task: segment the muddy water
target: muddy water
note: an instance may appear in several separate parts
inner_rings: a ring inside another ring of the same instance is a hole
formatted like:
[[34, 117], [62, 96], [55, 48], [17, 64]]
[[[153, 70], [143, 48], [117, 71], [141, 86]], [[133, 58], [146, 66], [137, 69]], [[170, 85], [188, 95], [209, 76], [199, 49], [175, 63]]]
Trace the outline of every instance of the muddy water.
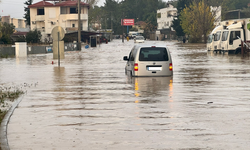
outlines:
[[174, 77], [146, 78], [131, 78], [126, 76], [124, 72], [125, 61], [122, 60], [123, 56], [128, 55], [134, 44], [132, 40], [123, 44], [119, 39], [96, 48], [83, 49], [79, 52], [66, 53], [60, 68], [56, 64], [52, 65], [52, 55], [29, 55], [27, 59], [0, 59], [0, 84], [7, 84], [13, 83], [23, 85], [25, 82], [27, 93], [23, 100], [12, 116], [8, 128], [8, 139], [11, 150], [20, 149], [30, 149], [34, 150], [47, 149], [69, 150], [67, 149], [88, 150], [143, 150], [148, 149], [152, 150], [181, 149], [220, 149], [233, 150], [237, 149], [248, 150], [250, 145], [250, 59], [236, 56], [207, 53], [206, 48], [201, 44], [184, 44], [173, 42], [145, 41], [149, 44], [156, 44], [167, 45], [171, 51], [174, 68]]

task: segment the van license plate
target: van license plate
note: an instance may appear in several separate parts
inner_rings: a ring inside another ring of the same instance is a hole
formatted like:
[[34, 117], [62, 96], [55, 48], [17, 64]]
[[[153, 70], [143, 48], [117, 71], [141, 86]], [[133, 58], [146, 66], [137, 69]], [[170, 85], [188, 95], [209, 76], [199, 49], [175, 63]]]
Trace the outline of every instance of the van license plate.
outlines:
[[150, 71], [161, 71], [162, 69], [162, 67], [147, 67], [147, 70]]

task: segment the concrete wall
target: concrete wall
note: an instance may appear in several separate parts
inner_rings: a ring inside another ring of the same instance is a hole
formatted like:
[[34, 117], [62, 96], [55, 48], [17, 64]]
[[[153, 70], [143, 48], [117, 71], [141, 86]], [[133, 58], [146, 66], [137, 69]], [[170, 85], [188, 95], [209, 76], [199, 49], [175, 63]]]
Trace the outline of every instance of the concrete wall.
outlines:
[[15, 47], [0, 47], [0, 57], [3, 56], [1, 57], [10, 56], [15, 56]]
[[[53, 47], [51, 46], [32, 46], [28, 45], [27, 48], [27, 52], [28, 56], [30, 54], [42, 54], [53, 53]], [[0, 48], [0, 57], [3, 56], [1, 57], [10, 56], [15, 56], [15, 47], [11, 47], [3, 46], [1, 47]], [[64, 45], [65, 51], [79, 51], [79, 49], [77, 47], [77, 43], [67, 43], [65, 44]]]

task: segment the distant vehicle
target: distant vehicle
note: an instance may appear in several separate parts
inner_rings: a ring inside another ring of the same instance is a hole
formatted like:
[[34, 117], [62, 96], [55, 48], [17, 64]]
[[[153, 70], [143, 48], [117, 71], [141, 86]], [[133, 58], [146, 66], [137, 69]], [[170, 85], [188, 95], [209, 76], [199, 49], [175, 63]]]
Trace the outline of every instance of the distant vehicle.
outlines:
[[143, 36], [136, 36], [134, 39], [134, 43], [144, 43], [145, 40]]
[[148, 76], [172, 76], [173, 74], [173, 69], [172, 60], [169, 49], [165, 46], [145, 45], [135, 45], [132, 49], [129, 55], [129, 57], [125, 56], [124, 55], [123, 60], [127, 61], [125, 68], [125, 73], [132, 76], [133, 77], [139, 77], [143, 76], [147, 77]]
[[107, 39], [106, 37], [102, 36], [100, 38], [100, 43], [106, 43]]
[[115, 35], [115, 39], [120, 39], [120, 35]]
[[130, 31], [128, 36], [132, 38], [134, 38], [139, 35], [139, 33], [134, 31]]
[[207, 50], [210, 51], [214, 51], [221, 50], [221, 46], [220, 43], [222, 35], [223, 25], [221, 25], [216, 27], [215, 27], [211, 33], [208, 37], [207, 44]]
[[215, 27], [215, 28], [209, 36], [208, 38], [207, 45], [207, 50], [210, 51], [210, 50], [213, 51], [225, 53], [225, 52], [232, 53], [236, 54], [241, 52], [241, 41], [248, 42], [250, 41], [250, 18], [246, 18], [248, 19], [243, 19], [227, 20], [222, 22], [227, 22], [227, 25], [229, 26], [221, 26]]
[[246, 19], [238, 20], [235, 20], [235, 24], [230, 25], [225, 29], [227, 30], [223, 30], [222, 37], [221, 48], [222, 46], [221, 50], [224, 54], [224, 52], [233, 53], [240, 53], [241, 51], [241, 40], [245, 42], [250, 41], [250, 18]]

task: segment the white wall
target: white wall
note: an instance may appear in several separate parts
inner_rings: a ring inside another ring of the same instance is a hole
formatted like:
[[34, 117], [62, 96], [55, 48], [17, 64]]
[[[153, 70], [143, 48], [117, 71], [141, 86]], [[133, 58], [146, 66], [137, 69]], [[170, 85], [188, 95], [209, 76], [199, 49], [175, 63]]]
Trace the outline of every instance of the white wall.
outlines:
[[160, 16], [162, 17], [158, 18], [157, 17], [158, 29], [163, 29], [170, 28], [172, 24], [172, 22], [175, 17], [176, 15], [177, 17], [177, 9], [175, 8], [171, 5], [169, 5], [169, 7], [158, 10], [157, 9], [157, 14], [159, 13], [162, 15]]

